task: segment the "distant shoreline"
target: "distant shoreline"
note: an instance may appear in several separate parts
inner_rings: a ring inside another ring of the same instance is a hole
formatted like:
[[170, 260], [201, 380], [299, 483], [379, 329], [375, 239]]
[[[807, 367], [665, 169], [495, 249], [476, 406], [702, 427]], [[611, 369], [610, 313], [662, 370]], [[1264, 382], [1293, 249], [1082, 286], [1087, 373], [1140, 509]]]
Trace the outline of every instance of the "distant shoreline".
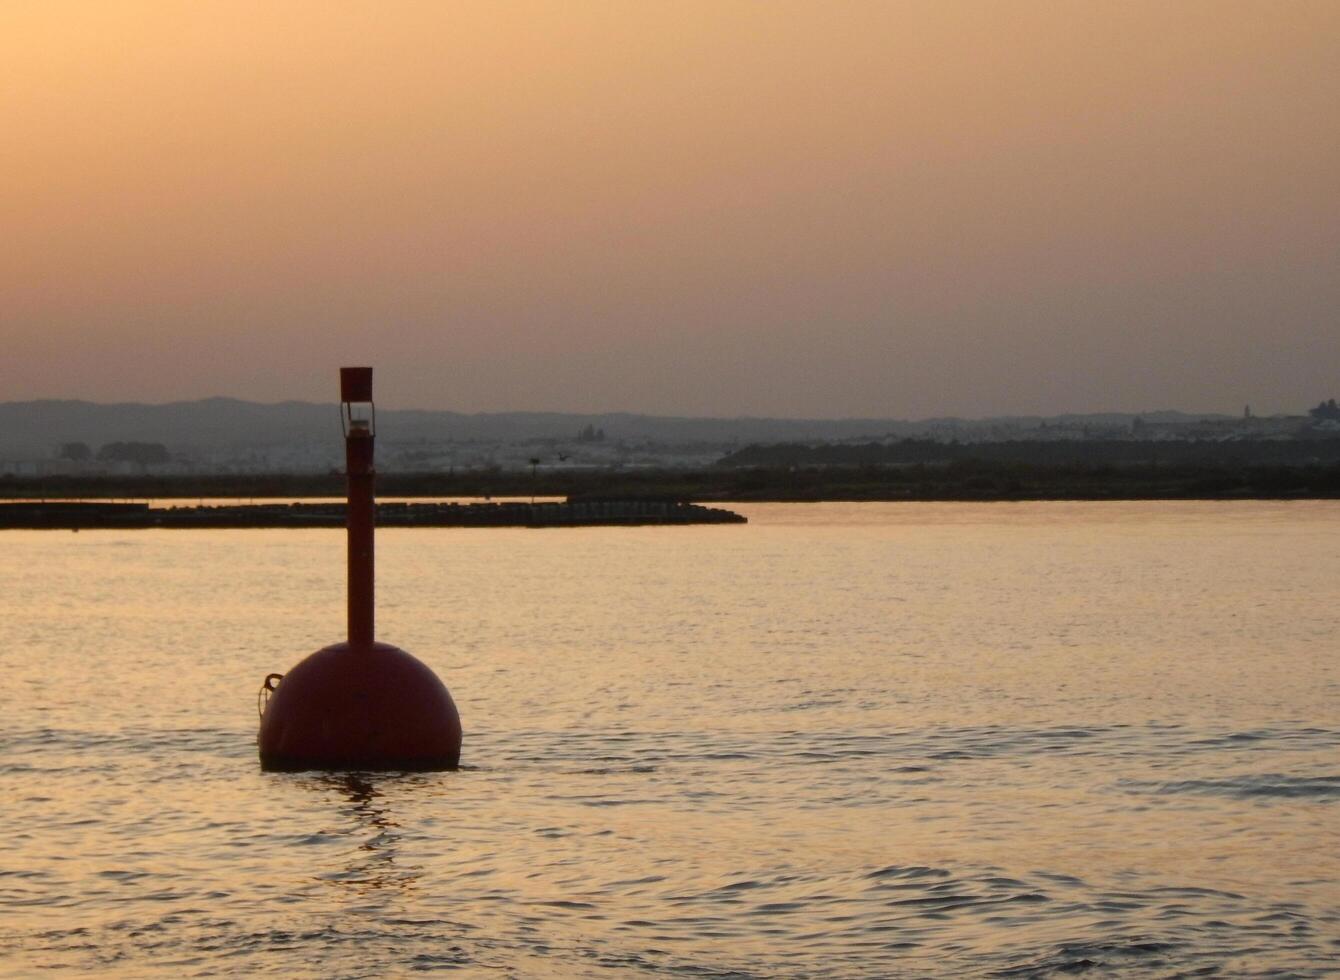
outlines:
[[[0, 529], [84, 530], [101, 529], [152, 529], [339, 528], [346, 526], [346, 505], [342, 502], [325, 503], [211, 504], [172, 506], [92, 501], [0, 502]], [[727, 509], [661, 501], [595, 501], [584, 503], [481, 503], [378, 503], [376, 524], [386, 527], [517, 527], [536, 528], [747, 523], [746, 518]]]
[[[468, 471], [453, 473], [379, 474], [378, 495], [408, 499], [561, 497], [572, 501], [647, 500], [704, 503], [744, 502], [869, 501], [973, 502], [1071, 500], [1235, 500], [1340, 499], [1340, 463], [1295, 464], [1141, 465], [1052, 464], [965, 460], [940, 465], [833, 467], [716, 467], [695, 470], [643, 469], [538, 472]], [[0, 500], [295, 499], [344, 497], [345, 485], [340, 473], [295, 475], [135, 476], [101, 477], [0, 477]]]

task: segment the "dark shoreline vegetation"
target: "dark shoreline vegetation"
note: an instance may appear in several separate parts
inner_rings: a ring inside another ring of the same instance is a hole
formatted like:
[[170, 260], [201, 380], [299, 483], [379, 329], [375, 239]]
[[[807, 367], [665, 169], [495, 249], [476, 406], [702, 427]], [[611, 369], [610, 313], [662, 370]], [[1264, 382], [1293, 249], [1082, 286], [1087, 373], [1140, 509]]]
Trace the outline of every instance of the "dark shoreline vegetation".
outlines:
[[[1340, 499], [1340, 460], [1334, 452], [1320, 454], [1321, 460], [1204, 459], [1150, 459], [1151, 447], [1145, 445], [1143, 460], [1024, 459], [968, 457], [928, 461], [822, 465], [805, 462], [799, 452], [795, 462], [771, 461], [696, 469], [543, 470], [536, 473], [491, 469], [436, 473], [379, 473], [378, 492], [381, 497], [565, 497], [574, 501], [645, 500], [710, 502], [821, 501], [969, 501], [1219, 499]], [[0, 499], [150, 499], [226, 498], [237, 499], [343, 497], [346, 488], [340, 473], [296, 475], [277, 474], [0, 477]], [[1176, 457], [1178, 453], [1160, 444], [1158, 457]]]

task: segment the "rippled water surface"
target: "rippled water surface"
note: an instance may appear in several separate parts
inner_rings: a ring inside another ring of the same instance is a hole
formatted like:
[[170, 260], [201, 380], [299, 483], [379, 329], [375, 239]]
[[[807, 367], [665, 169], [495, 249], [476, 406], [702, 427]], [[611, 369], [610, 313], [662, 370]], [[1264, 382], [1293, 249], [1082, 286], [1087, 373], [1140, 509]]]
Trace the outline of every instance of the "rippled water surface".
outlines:
[[255, 758], [256, 692], [262, 677], [343, 636], [343, 537], [334, 531], [3, 532], [0, 541], [0, 973], [385, 976], [456, 968], [491, 976], [676, 975], [694, 977], [1181, 975], [1323, 975], [1340, 971], [1340, 504], [1056, 504], [747, 506], [748, 526], [681, 528], [386, 530], [379, 537], [379, 635], [427, 660], [451, 686], [467, 726], [462, 771], [427, 775], [263, 775]]

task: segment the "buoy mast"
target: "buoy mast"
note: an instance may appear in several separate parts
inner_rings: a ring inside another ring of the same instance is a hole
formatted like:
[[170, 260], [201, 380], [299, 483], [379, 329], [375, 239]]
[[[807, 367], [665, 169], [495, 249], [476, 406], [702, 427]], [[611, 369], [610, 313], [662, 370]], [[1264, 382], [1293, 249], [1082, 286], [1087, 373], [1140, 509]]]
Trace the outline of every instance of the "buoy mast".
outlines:
[[374, 470], [375, 406], [372, 397], [372, 369], [360, 367], [341, 368], [341, 414], [345, 440], [347, 487], [347, 598], [348, 642], [355, 649], [369, 649], [374, 641], [374, 531], [375, 525]]

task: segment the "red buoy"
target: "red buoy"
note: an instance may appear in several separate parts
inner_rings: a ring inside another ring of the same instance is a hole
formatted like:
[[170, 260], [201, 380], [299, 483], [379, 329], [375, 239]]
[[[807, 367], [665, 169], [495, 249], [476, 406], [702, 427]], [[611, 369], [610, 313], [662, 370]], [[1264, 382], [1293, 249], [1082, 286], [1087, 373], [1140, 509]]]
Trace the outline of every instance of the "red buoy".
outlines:
[[341, 395], [348, 479], [348, 641], [317, 650], [282, 677], [262, 713], [258, 740], [261, 765], [264, 770], [430, 770], [456, 768], [459, 761], [462, 732], [458, 711], [446, 687], [426, 665], [402, 649], [374, 641], [374, 533], [375, 519], [373, 449], [375, 430], [371, 368], [341, 368]]

